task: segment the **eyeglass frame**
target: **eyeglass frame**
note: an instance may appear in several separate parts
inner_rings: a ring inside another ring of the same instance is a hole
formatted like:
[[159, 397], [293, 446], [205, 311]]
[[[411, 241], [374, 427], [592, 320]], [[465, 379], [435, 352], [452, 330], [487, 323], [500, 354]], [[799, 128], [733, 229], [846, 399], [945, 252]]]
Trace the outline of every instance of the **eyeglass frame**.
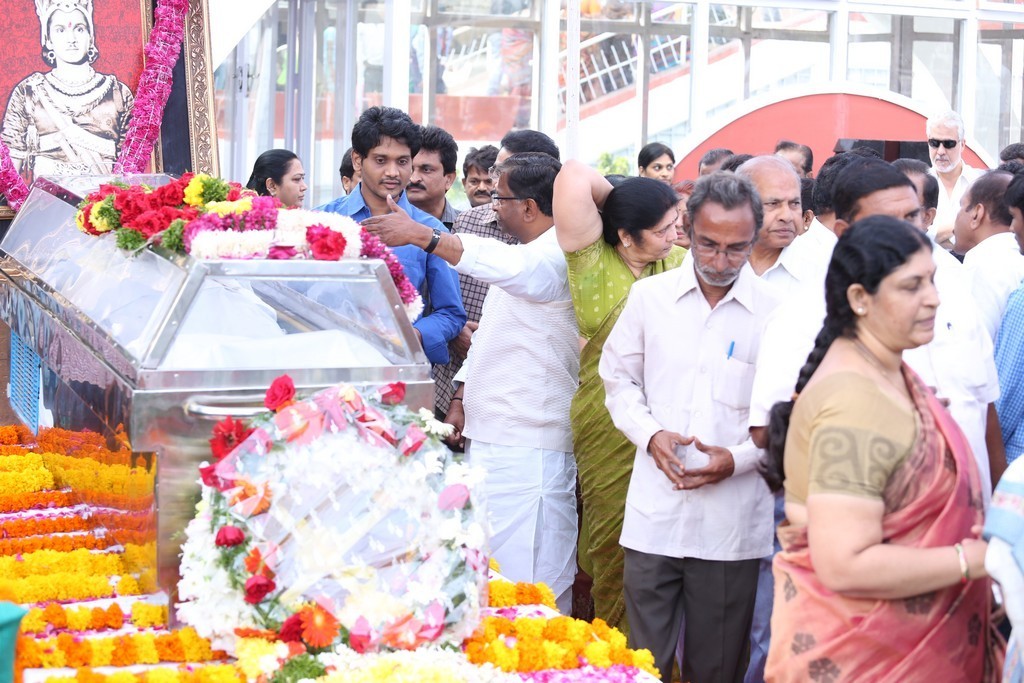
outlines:
[[727, 261], [734, 263], [748, 257], [751, 253], [756, 240], [752, 240], [748, 244], [741, 248], [731, 247], [722, 248], [717, 245], [703, 244], [694, 238], [691, 231], [691, 249], [696, 252], [700, 252], [703, 257], [712, 259], [718, 256], [718, 254], [723, 254]]
[[491, 192], [490, 195], [492, 205], [499, 205], [503, 201], [525, 201], [529, 198], [525, 198], [510, 196], [500, 196], [495, 192]]
[[951, 150], [960, 144], [960, 140], [938, 139], [934, 138], [930, 138], [926, 141], [930, 147], [934, 149], [938, 149], [941, 146], [948, 150]]

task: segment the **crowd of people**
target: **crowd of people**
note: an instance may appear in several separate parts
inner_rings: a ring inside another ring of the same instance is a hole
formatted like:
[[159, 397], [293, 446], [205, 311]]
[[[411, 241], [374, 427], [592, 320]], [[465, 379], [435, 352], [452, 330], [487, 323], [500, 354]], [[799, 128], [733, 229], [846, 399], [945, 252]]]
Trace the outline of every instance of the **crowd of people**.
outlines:
[[[1005, 661], [990, 574], [999, 580], [1011, 622], [1024, 619], [1024, 468], [1024, 372], [1019, 371], [1024, 342], [1024, 144], [1008, 146], [997, 169], [972, 169], [963, 162], [964, 124], [954, 111], [928, 119], [924, 132], [931, 163], [906, 158], [889, 163], [868, 147], [835, 154], [815, 170], [812, 149], [789, 140], [745, 154], [716, 148], [701, 158], [698, 178], [673, 184], [675, 156], [669, 147], [654, 142], [640, 150], [636, 177], [605, 176], [575, 160], [561, 161], [557, 144], [540, 132], [521, 129], [464, 156], [461, 179], [471, 208], [460, 212], [446, 199], [459, 171], [457, 142], [441, 128], [417, 125], [400, 109], [373, 106], [360, 116], [340, 170], [345, 195], [319, 208], [353, 217], [392, 248], [429, 305], [413, 326], [434, 369], [436, 417], [455, 426], [449, 444], [485, 470], [492, 553], [512, 580], [548, 583], [562, 612], [597, 616], [628, 633], [631, 646], [650, 649], [667, 682], [677, 661], [683, 681], [998, 681]], [[257, 161], [249, 187], [297, 206], [306, 189], [300, 160], [276, 149]], [[1014, 637], [1005, 660], [1007, 676], [1023, 674]]]

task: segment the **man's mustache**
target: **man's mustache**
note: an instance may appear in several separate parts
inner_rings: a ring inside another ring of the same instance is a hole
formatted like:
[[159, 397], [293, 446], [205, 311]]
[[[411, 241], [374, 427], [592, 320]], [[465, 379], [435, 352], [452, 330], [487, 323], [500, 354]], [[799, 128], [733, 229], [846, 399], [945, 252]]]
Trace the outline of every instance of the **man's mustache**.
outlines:
[[410, 183], [406, 188], [407, 191], [411, 189], [416, 189], [426, 191], [426, 187], [421, 184], [415, 183]]

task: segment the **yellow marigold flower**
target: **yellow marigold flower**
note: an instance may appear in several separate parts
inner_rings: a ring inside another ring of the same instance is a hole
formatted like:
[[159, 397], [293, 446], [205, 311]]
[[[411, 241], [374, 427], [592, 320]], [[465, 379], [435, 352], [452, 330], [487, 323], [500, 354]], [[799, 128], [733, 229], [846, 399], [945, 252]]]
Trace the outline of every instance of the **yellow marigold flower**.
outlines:
[[260, 663], [260, 659], [268, 655], [276, 655], [276, 644], [259, 638], [244, 638], [237, 641], [235, 655], [237, 659], [236, 665], [248, 679], [256, 680], [263, 672]]
[[157, 626], [166, 626], [167, 622], [167, 605], [156, 605], [139, 601], [141, 602], [134, 602], [131, 609], [131, 621], [134, 626], [139, 629], [150, 628]]
[[209, 202], [205, 206], [207, 211], [215, 213], [220, 216], [223, 216], [234, 213], [240, 214], [252, 210], [252, 197], [244, 197], [238, 200], [228, 201]]
[[176, 632], [183, 648], [186, 662], [196, 662], [207, 661], [212, 658], [212, 648], [208, 640], [202, 637], [191, 627], [187, 627]]
[[624, 649], [628, 647], [626, 637], [622, 632], [615, 628], [610, 628], [606, 635], [606, 639], [613, 648], [620, 648]]
[[96, 667], [103, 666], [110, 666], [113, 658], [113, 654], [116, 641], [114, 638], [97, 638], [91, 640], [92, 650], [92, 666]]
[[145, 683], [178, 683], [181, 679], [179, 672], [175, 669], [165, 668], [157, 668], [144, 672], [144, 678]]
[[73, 631], [80, 631], [89, 630], [91, 623], [91, 609], [87, 608], [77, 608], [75, 609], [66, 610], [68, 628]]
[[107, 220], [103, 211], [103, 201], [93, 203], [89, 211], [89, 218], [90, 222], [97, 231], [102, 232], [109, 232], [113, 227]]
[[618, 665], [631, 666], [633, 660], [632, 653], [624, 646], [611, 645], [609, 657], [613, 665]]
[[500, 573], [501, 570], [498, 561], [493, 557], [489, 557], [489, 568], [494, 571]]
[[130, 575], [125, 575], [120, 578], [117, 584], [116, 593], [121, 596], [137, 595], [141, 592], [138, 584], [135, 578]]
[[497, 640], [488, 644], [486, 660], [502, 670], [508, 672], [513, 672], [517, 671], [518, 665], [518, 653], [515, 648], [510, 648], [501, 640]]
[[136, 648], [136, 661], [140, 664], [156, 664], [160, 662], [160, 657], [156, 645], [155, 637], [149, 633], [140, 633], [132, 637]]
[[507, 581], [498, 580], [489, 582], [488, 599], [488, 606], [497, 608], [510, 607], [515, 604], [516, 594], [515, 585]]
[[39, 608], [32, 608], [23, 618], [21, 622], [21, 633], [40, 633], [44, 631], [47, 625], [43, 615], [43, 610]]
[[194, 679], [200, 683], [245, 683], [239, 672], [233, 665], [211, 665], [197, 669], [194, 673]]
[[66, 662], [64, 651], [58, 647], [57, 640], [52, 638], [39, 641], [39, 651], [42, 668], [63, 668]]
[[596, 641], [586, 645], [584, 649], [583, 655], [587, 662], [592, 665], [599, 668], [607, 668], [611, 666], [610, 651], [610, 647], [608, 643], [601, 641]]
[[130, 672], [119, 672], [121, 671], [110, 674], [106, 679], [105, 683], [136, 683], [138, 680], [134, 674]]
[[657, 678], [661, 678], [661, 675], [655, 665], [655, 661], [652, 653], [646, 649], [639, 649], [632, 651], [633, 666], [646, 672], [650, 673]]
[[204, 180], [208, 180], [210, 176], [206, 174], [196, 174], [186, 186], [184, 192], [184, 200], [187, 205], [195, 207], [203, 205]]
[[516, 635], [520, 638], [542, 639], [544, 634], [546, 619], [540, 618], [533, 618], [521, 617], [514, 620], [514, 626]]
[[592, 632], [589, 624], [584, 621], [576, 619], [571, 619], [566, 625], [566, 640], [575, 643], [585, 643], [589, 641]]

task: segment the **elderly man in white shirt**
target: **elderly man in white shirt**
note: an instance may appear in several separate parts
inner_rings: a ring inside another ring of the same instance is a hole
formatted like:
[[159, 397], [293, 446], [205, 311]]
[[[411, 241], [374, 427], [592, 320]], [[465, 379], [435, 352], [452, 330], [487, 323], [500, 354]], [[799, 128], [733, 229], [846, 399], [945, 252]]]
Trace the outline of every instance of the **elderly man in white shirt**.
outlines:
[[939, 201], [934, 221], [927, 233], [942, 247], [950, 248], [954, 220], [964, 194], [970, 186], [984, 171], [970, 166], [963, 161], [962, 156], [965, 146], [965, 132], [962, 117], [956, 112], [951, 110], [926, 120], [926, 133], [932, 167], [930, 172], [938, 179], [940, 184]]
[[483, 304], [481, 322], [457, 380], [465, 382], [456, 392], [447, 417], [467, 440], [467, 458], [487, 471], [484, 488], [491, 527], [491, 550], [505, 576], [515, 581], [547, 583], [555, 593], [558, 609], [567, 614], [571, 608], [571, 590], [576, 568], [577, 520], [575, 490], [576, 469], [569, 418], [570, 403], [578, 385], [579, 351], [576, 321], [568, 286], [566, 261], [555, 236], [551, 212], [553, 183], [561, 164], [547, 154], [525, 153], [510, 156], [495, 167], [497, 178], [492, 204], [501, 229], [517, 237], [523, 244], [511, 246], [500, 241], [467, 234], [444, 234], [435, 242], [431, 232], [409, 224], [407, 231], [380, 235], [389, 245], [411, 243], [426, 247], [453, 265], [458, 272], [492, 285]]
[[617, 427], [637, 446], [620, 541], [625, 550], [624, 590], [632, 646], [651, 649], [665, 681], [670, 681], [676, 643], [685, 617], [683, 679], [695, 681], [741, 681], [760, 561], [772, 547], [772, 497], [755, 468], [761, 452], [749, 438], [747, 420], [751, 385], [763, 321], [778, 302], [772, 288], [744, 267], [761, 223], [760, 200], [750, 182], [734, 174], [717, 173], [698, 179], [685, 219], [693, 247], [679, 269], [638, 281], [605, 345], [599, 369], [606, 386], [606, 404]]
[[1013, 219], [1005, 202], [1004, 195], [1013, 175], [1004, 171], [994, 170], [983, 174], [965, 193], [954, 223], [954, 233], [957, 251], [964, 254], [963, 266], [978, 313], [991, 339], [995, 341], [1009, 297], [1024, 278], [1024, 257], [1010, 228]]
[[803, 218], [800, 179], [790, 162], [778, 155], [764, 155], [750, 159], [738, 168], [735, 173], [751, 181], [761, 198], [764, 215], [764, 224], [751, 254], [749, 265], [758, 276], [775, 285], [784, 296], [808, 287], [821, 288], [830, 252], [826, 254], [818, 246], [819, 242], [813, 237], [803, 234]]

